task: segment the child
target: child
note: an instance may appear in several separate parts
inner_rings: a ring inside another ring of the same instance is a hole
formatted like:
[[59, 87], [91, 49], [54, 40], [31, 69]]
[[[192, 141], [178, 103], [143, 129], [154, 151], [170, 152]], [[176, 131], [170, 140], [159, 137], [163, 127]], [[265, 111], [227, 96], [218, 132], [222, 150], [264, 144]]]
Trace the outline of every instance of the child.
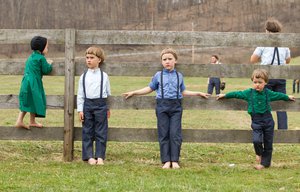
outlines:
[[[208, 87], [207, 92], [208, 94], [212, 94], [213, 92], [214, 87], [215, 89], [215, 91], [216, 95], [220, 94], [220, 90], [224, 90], [225, 88], [225, 82], [222, 82], [221, 84], [221, 79], [218, 77], [209, 77], [208, 80]], [[212, 54], [210, 63], [213, 64], [222, 64], [219, 61], [219, 57], [217, 55], [213, 55]]]
[[[82, 157], [83, 161], [87, 161], [91, 165], [103, 165], [105, 157], [108, 129], [108, 120], [110, 113], [106, 101], [107, 97], [111, 95], [110, 89], [110, 85], [108, 75], [99, 68], [104, 61], [104, 54], [103, 50], [99, 47], [89, 47], [86, 51], [86, 63], [88, 70], [83, 74], [81, 76], [79, 80], [77, 99], [77, 110], [79, 114], [79, 119], [82, 123]], [[95, 140], [95, 154], [93, 148], [94, 142]]]
[[251, 116], [252, 120], [251, 126], [253, 130], [253, 142], [256, 155], [256, 160], [259, 164], [255, 166], [255, 169], [260, 170], [267, 167], [271, 165], [272, 152], [273, 148], [274, 122], [271, 112], [270, 101], [282, 100], [286, 101], [290, 100], [295, 101], [294, 96], [289, 96], [283, 93], [271, 91], [265, 87], [268, 81], [268, 74], [266, 70], [262, 69], [256, 69], [253, 73], [251, 79], [253, 83], [253, 88], [251, 88], [241, 91], [230, 92], [226, 94], [220, 94], [216, 99], [229, 98], [236, 98], [246, 100], [248, 103], [248, 112]]
[[[28, 58], [26, 62], [23, 79], [22, 79], [20, 91], [19, 96], [19, 104], [20, 112], [16, 122], [16, 127], [19, 128], [29, 129], [32, 127], [42, 128], [44, 126], [41, 124], [36, 122], [35, 117], [45, 117], [46, 113], [46, 98], [43, 86], [42, 76], [48, 74], [52, 71], [52, 64], [48, 63], [44, 55], [48, 54], [48, 43], [47, 38], [39, 36], [34, 36], [31, 41], [31, 48], [33, 51], [31, 55]], [[23, 120], [27, 112], [30, 112], [30, 121], [29, 126], [25, 125]]]
[[165, 169], [172, 168], [176, 169], [180, 167], [178, 163], [179, 162], [180, 150], [182, 141], [181, 128], [182, 111], [181, 100], [184, 96], [201, 96], [208, 99], [208, 94], [200, 92], [195, 92], [186, 90], [183, 79], [183, 75], [175, 70], [175, 66], [177, 59], [177, 53], [172, 48], [167, 48], [162, 51], [160, 56], [162, 64], [164, 69], [158, 72], [153, 76], [152, 80], [148, 86], [144, 88], [138, 90], [127, 92], [122, 95], [127, 99], [135, 95], [144, 95], [156, 91], [156, 99], [157, 103], [156, 110], [157, 121], [158, 131], [158, 138], [160, 146], [160, 150], [161, 160], [163, 164], [162, 168]]

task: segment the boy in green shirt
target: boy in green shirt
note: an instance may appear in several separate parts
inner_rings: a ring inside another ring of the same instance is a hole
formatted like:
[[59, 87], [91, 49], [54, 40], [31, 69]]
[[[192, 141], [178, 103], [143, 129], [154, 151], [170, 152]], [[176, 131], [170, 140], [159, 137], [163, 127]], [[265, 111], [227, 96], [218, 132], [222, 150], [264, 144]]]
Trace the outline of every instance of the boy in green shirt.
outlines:
[[220, 94], [217, 96], [217, 100], [224, 98], [234, 98], [246, 100], [248, 104], [248, 112], [251, 116], [252, 120], [251, 126], [253, 130], [253, 142], [256, 155], [256, 160], [259, 164], [254, 167], [255, 169], [260, 170], [270, 166], [271, 162], [273, 146], [274, 126], [274, 121], [271, 113], [271, 109], [270, 102], [279, 100], [290, 101], [288, 100], [295, 101], [294, 96], [289, 96], [283, 93], [272, 91], [264, 87], [268, 81], [268, 74], [266, 70], [262, 69], [257, 69], [253, 71], [251, 79], [253, 83], [253, 88], [250, 88], [243, 91], [236, 91], [230, 92], [226, 94]]

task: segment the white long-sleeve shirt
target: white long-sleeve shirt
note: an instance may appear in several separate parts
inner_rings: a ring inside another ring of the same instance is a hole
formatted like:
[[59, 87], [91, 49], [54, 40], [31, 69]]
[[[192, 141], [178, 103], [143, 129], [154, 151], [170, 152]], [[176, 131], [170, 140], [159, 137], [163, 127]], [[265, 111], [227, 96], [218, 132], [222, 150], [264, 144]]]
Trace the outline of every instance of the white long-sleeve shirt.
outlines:
[[[98, 69], [88, 69], [85, 78], [85, 86], [86, 96], [89, 100], [90, 99], [100, 98], [100, 94], [101, 78], [100, 68], [96, 68]], [[78, 113], [83, 111], [84, 100], [85, 98], [83, 88], [83, 73], [80, 77], [78, 86], [77, 101], [77, 109]], [[104, 71], [103, 74], [103, 85], [102, 98], [106, 98], [111, 95], [110, 86], [110, 84], [108, 76]]]
[[[273, 58], [274, 52], [274, 47], [257, 47], [253, 53], [255, 55], [261, 58], [261, 65], [267, 65], [271, 64]], [[285, 65], [286, 64], [286, 60], [291, 57], [290, 49], [286, 47], [278, 47], [279, 57], [280, 63], [281, 65]], [[278, 65], [278, 61], [277, 54], [275, 54], [275, 57], [273, 65]]]

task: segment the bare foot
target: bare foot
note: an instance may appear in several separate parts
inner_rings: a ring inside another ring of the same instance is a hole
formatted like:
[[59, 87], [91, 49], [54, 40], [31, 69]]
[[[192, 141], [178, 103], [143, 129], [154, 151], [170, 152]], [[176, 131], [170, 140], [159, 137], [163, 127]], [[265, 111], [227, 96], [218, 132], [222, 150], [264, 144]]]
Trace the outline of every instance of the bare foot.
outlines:
[[18, 128], [22, 128], [25, 129], [30, 130], [30, 127], [26, 125], [22, 122], [17, 122], [15, 126]]
[[88, 164], [92, 165], [96, 165], [97, 161], [93, 158], [91, 158], [88, 160]]
[[253, 167], [257, 170], [261, 170], [265, 168], [264, 166], [259, 164], [260, 165], [256, 165]]
[[95, 164], [100, 165], [104, 165], [104, 160], [102, 158], [98, 158], [97, 161], [97, 163]]
[[261, 156], [257, 155], [256, 156], [256, 162], [260, 164], [261, 162]]
[[175, 169], [179, 169], [180, 167], [178, 163], [179, 162], [172, 162], [172, 168]]
[[165, 163], [162, 167], [162, 169], [170, 169], [171, 167], [171, 162], [167, 161], [169, 162], [165, 162]]
[[31, 127], [42, 128], [44, 126], [42, 124], [38, 123], [32, 123], [28, 126]]

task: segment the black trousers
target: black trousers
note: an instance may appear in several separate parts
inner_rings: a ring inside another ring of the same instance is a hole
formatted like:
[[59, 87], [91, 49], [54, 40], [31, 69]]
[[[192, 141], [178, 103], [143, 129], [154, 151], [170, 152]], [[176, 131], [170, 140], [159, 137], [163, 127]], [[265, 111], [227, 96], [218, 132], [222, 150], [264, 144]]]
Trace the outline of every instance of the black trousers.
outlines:
[[297, 88], [297, 93], [299, 93], [299, 83], [300, 82], [296, 83], [297, 79], [294, 79], [293, 82], [293, 93], [296, 93], [296, 86]]
[[271, 164], [272, 155], [273, 147], [274, 127], [274, 121], [271, 113], [269, 111], [268, 113], [262, 114], [255, 114], [251, 115], [252, 121], [251, 128], [252, 126], [253, 134], [253, 140], [254, 148], [256, 155], [262, 156], [261, 157], [261, 164], [265, 167], [269, 167]]
[[[85, 99], [83, 113], [84, 111], [84, 121], [82, 124], [82, 159], [87, 160], [90, 158], [100, 158], [105, 159], [106, 147], [107, 141], [108, 127], [107, 110], [106, 99], [102, 99]], [[94, 141], [95, 143], [95, 154], [93, 149], [94, 147]]]
[[[286, 95], [286, 80], [284, 79], [270, 79], [266, 87], [271, 90], [277, 92], [285, 93]], [[288, 122], [287, 115], [286, 111], [276, 111], [277, 117], [277, 121], [278, 129], [288, 129], [288, 125], [287, 120]]]
[[210, 77], [209, 80], [208, 88], [207, 92], [208, 94], [212, 94], [213, 93], [213, 89], [215, 86], [215, 91], [216, 95], [220, 94], [220, 85], [221, 83], [220, 78], [214, 77]]
[[157, 99], [156, 114], [157, 118], [158, 136], [159, 143], [160, 147], [160, 151], [161, 161], [163, 163], [170, 161], [175, 162], [179, 161], [180, 152], [182, 141], [182, 129], [181, 125], [182, 117], [182, 113], [183, 109], [182, 108], [180, 99]]

